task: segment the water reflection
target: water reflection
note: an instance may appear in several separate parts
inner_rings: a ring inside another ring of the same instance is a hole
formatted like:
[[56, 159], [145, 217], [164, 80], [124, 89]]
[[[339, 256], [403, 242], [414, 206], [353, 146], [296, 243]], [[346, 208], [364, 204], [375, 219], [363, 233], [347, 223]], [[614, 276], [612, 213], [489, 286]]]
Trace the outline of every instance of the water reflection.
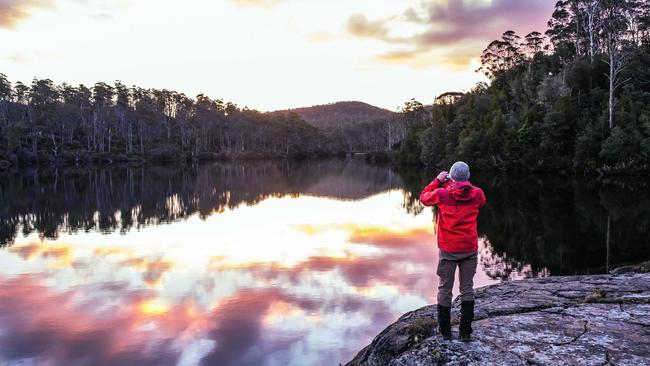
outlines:
[[[0, 304], [0, 321], [6, 332], [0, 333], [0, 347], [12, 348], [11, 352], [0, 352], [9, 361], [100, 364], [176, 364], [261, 365], [290, 364], [331, 365], [348, 359], [382, 328], [404, 312], [431, 302], [437, 286], [429, 218], [424, 215], [414, 218], [402, 210], [402, 194], [394, 189], [356, 201], [343, 201], [309, 196], [269, 198], [254, 206], [240, 206], [202, 219], [198, 214], [170, 225], [148, 226], [126, 234], [112, 233], [61, 234], [57, 239], [40, 240], [36, 234], [18, 238], [12, 246], [0, 253], [2, 296], [9, 298], [16, 294], [10, 290], [19, 287], [20, 296]], [[481, 271], [477, 283], [486, 284], [493, 281]]]
[[[331, 365], [346, 361], [400, 314], [435, 301], [437, 255], [431, 228], [431, 213], [414, 202], [427, 173], [397, 175], [386, 168], [368, 166], [354, 161], [321, 161], [289, 166], [281, 163], [219, 164], [179, 169], [146, 168], [5, 172], [0, 181], [0, 218], [7, 247], [0, 251], [0, 363], [68, 365], [81, 364]], [[477, 287], [506, 279], [549, 274], [604, 270], [608, 242], [610, 263], [648, 258], [648, 195], [641, 183], [612, 182], [586, 183], [533, 179], [482, 179], [477, 173], [477, 183], [485, 188], [489, 202], [479, 219], [481, 256]], [[611, 221], [608, 241], [606, 223]]]
[[[620, 179], [572, 178], [548, 176], [543, 177], [535, 176], [519, 177], [477, 174], [472, 181], [483, 188], [489, 201], [479, 216], [479, 233], [490, 245], [491, 256], [485, 256], [483, 264], [491, 277], [505, 279], [524, 273], [528, 276], [603, 273], [615, 266], [650, 259], [650, 199], [649, 181], [637, 178]], [[418, 214], [422, 207], [416, 202], [420, 187], [430, 178], [431, 172], [403, 172], [405, 183], [405, 205], [408, 211]]]
[[129, 229], [176, 221], [197, 213], [202, 217], [244, 204], [253, 205], [269, 197], [295, 196], [305, 194], [354, 200], [401, 186], [401, 181], [397, 175], [388, 169], [370, 166], [356, 161], [343, 162], [334, 160], [325, 160], [300, 163], [264, 162], [225, 164], [218, 163], [200, 166], [154, 167], [81, 168], [13, 170], [0, 172], [0, 245], [11, 243], [19, 230], [25, 235], [35, 232], [46, 238], [56, 238], [60, 232], [71, 232], [97, 230], [108, 232], [119, 230], [126, 233]]

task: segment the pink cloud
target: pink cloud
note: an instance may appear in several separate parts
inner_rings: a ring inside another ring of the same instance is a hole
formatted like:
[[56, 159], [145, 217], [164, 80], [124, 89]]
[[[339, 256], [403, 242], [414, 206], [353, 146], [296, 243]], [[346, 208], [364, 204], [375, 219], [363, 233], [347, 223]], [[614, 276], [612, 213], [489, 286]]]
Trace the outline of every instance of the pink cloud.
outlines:
[[[398, 17], [404, 23], [413, 23], [426, 26], [424, 30], [415, 33], [407, 37], [393, 37], [393, 27], [399, 27], [400, 23], [394, 21], [394, 16], [370, 21], [361, 15], [354, 15], [348, 19], [348, 32], [356, 37], [370, 38], [401, 46], [401, 48], [379, 56], [379, 59], [388, 62], [409, 62], [418, 57], [418, 65], [423, 62], [422, 55], [435, 50], [438, 58], [429, 58], [429, 63], [450, 63], [464, 65], [468, 64], [470, 59], [477, 58], [484, 47], [492, 40], [498, 38], [504, 31], [512, 29], [524, 35], [533, 30], [543, 32], [552, 13], [554, 2], [546, 0], [495, 0], [489, 3], [481, 3], [461, 1], [441, 2], [429, 0], [420, 8], [409, 8]], [[458, 54], [458, 47], [464, 47], [464, 51]]]

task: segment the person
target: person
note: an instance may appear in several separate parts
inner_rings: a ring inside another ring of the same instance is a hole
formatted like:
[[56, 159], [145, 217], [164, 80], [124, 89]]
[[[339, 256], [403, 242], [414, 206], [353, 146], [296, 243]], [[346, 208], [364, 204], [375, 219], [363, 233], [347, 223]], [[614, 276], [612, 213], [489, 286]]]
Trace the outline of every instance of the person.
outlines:
[[426, 206], [437, 206], [437, 242], [439, 250], [439, 259], [437, 271], [439, 282], [437, 299], [438, 321], [439, 332], [446, 341], [452, 339], [451, 333], [450, 316], [452, 297], [452, 290], [457, 266], [459, 270], [459, 282], [461, 302], [461, 316], [459, 328], [459, 338], [463, 341], [471, 341], [472, 330], [471, 325], [474, 315], [474, 302], [473, 279], [476, 271], [478, 256], [478, 245], [477, 220], [479, 209], [485, 205], [486, 199], [483, 191], [469, 182], [470, 173], [469, 166], [464, 162], [460, 161], [453, 164], [449, 173], [443, 171], [429, 184], [423, 190], [420, 195], [420, 202]]

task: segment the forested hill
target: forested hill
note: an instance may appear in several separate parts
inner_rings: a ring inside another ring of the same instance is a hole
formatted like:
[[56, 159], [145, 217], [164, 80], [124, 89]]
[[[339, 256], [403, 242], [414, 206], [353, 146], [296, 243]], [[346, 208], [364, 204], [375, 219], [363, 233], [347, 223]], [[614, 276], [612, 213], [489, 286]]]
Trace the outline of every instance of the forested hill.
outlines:
[[340, 102], [334, 104], [267, 113], [240, 107], [233, 103], [200, 94], [194, 98], [172, 90], [147, 89], [136, 86], [127, 86], [119, 81], [109, 84], [101, 81], [89, 86], [83, 85], [57, 84], [49, 79], [35, 79], [29, 84], [11, 80], [0, 72], [0, 168], [22, 164], [105, 163], [152, 160], [165, 161], [180, 161], [231, 158], [308, 158], [339, 155], [353, 152], [385, 153], [404, 137], [405, 128], [398, 114], [360, 102]]
[[613, 0], [570, 0], [557, 2], [544, 33], [532, 32], [522, 37], [511, 30], [504, 32], [501, 38], [490, 43], [481, 56], [481, 70], [490, 79], [490, 83], [480, 83], [468, 93], [448, 93], [438, 98], [430, 111], [417, 101], [408, 102], [402, 111], [408, 126], [407, 138], [401, 143], [399, 157], [402, 164], [422, 164], [447, 168], [454, 160], [464, 160], [476, 167], [529, 171], [622, 173], [631, 174], [650, 171], [650, 2]]
[[320, 128], [325, 128], [340, 127], [355, 124], [362, 124], [374, 122], [382, 122], [395, 117], [395, 113], [391, 111], [370, 105], [366, 103], [355, 101], [344, 101], [329, 104], [278, 111], [272, 113], [285, 113], [293, 112], [297, 114], [305, 121], [313, 126]]
[[405, 129], [398, 120], [385, 120], [394, 113], [359, 102], [350, 102], [300, 109], [313, 124], [306, 123], [298, 113], [264, 113], [200, 94], [193, 98], [171, 90], [147, 89], [136, 86], [129, 87], [118, 81], [113, 84], [98, 82], [91, 86], [63, 84], [55, 84], [51, 79], [35, 79], [29, 84], [11, 80], [0, 72], [0, 168], [15, 165], [38, 163], [50, 164], [99, 162], [104, 163], [153, 160], [172, 161], [230, 158], [307, 158], [338, 155], [351, 152], [384, 152], [402, 138]]

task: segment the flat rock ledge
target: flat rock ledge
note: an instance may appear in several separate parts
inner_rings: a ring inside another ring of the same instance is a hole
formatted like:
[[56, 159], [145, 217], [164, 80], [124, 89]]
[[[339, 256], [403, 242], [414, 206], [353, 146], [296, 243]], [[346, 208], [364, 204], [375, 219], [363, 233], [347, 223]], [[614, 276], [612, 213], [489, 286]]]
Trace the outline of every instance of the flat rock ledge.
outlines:
[[[443, 341], [437, 330], [435, 304], [405, 314], [375, 337], [372, 343], [359, 352], [346, 366], [497, 365], [650, 365], [650, 274], [620, 271], [613, 274], [539, 278], [509, 282], [477, 289], [473, 342], [464, 343], [457, 340], [457, 326], [452, 326], [455, 341]], [[452, 324], [458, 324], [460, 302], [457, 298], [452, 309]]]

